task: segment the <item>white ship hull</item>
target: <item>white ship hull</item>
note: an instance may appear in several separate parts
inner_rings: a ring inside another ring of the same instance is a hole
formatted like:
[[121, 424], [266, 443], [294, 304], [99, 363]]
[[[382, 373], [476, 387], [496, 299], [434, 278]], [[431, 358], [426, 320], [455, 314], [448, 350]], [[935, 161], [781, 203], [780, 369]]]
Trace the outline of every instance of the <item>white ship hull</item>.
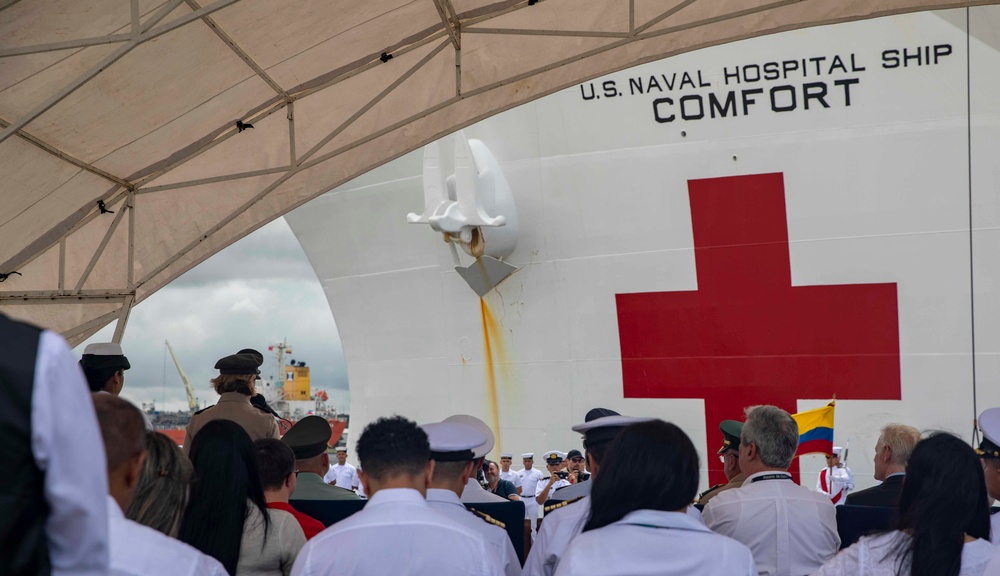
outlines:
[[[454, 270], [450, 248], [427, 225], [408, 225], [405, 216], [423, 208], [421, 152], [409, 153], [286, 216], [324, 285], [343, 342], [351, 389], [351, 424], [359, 429], [378, 416], [400, 413], [423, 423], [461, 412], [480, 416], [498, 431], [497, 449], [515, 453], [579, 447], [579, 437], [569, 429], [595, 406], [672, 420], [686, 430], [700, 450], [706, 471], [717, 468], [718, 418], [739, 418], [739, 406], [774, 402], [792, 411], [818, 407], [837, 394], [835, 443], [851, 445], [849, 461], [861, 488], [873, 483], [871, 457], [881, 424], [896, 421], [971, 437], [975, 412], [1000, 404], [1000, 187], [996, 168], [1000, 154], [1000, 8], [970, 9], [971, 35], [966, 32], [966, 10], [915, 14], [792, 32], [707, 49], [600, 78], [470, 126], [465, 134], [486, 144], [500, 162], [516, 200], [520, 230], [515, 251], [506, 261], [521, 268], [481, 300]], [[756, 229], [732, 237], [738, 250], [719, 260], [710, 256], [741, 221]], [[810, 486], [822, 460], [804, 459], [803, 483]], [[736, 214], [717, 195], [741, 198]], [[762, 233], [765, 255], [750, 248]]]

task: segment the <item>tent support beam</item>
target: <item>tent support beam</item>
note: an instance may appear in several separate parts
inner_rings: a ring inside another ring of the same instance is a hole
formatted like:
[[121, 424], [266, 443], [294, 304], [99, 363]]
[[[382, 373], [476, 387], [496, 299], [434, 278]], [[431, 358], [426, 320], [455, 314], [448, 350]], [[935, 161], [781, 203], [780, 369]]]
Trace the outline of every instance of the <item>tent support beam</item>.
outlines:
[[43, 301], [42, 303], [62, 302], [97, 301], [120, 302], [131, 294], [131, 292], [118, 290], [107, 290], [92, 289], [83, 290], [79, 293], [73, 294], [62, 292], [46, 290], [17, 292], [0, 292], [0, 301], [3, 305], [24, 304], [33, 304]]
[[118, 317], [113, 337], [113, 342], [120, 344], [125, 331], [132, 307], [135, 301], [135, 295], [133, 294], [126, 298]]
[[289, 137], [289, 148], [290, 162], [289, 169], [296, 164], [296, 140], [295, 133], [294, 110], [294, 102], [288, 102], [286, 117], [288, 121]]
[[123, 202], [118, 209], [114, 219], [105, 234], [84, 272], [78, 281], [73, 292], [79, 293], [91, 273], [102, 255], [115, 231], [120, 223], [127, 209], [125, 201]]
[[675, 14], [690, 5], [696, 2], [698, 0], [684, 0], [671, 8], [648, 21], [634, 30], [635, 34], [639, 34], [651, 27]]
[[126, 201], [126, 207], [129, 213], [128, 234], [128, 250], [127, 273], [127, 286], [130, 291], [135, 291], [134, 276], [135, 254], [135, 228], [136, 224], [135, 205], [135, 192], [129, 192]]
[[567, 37], [590, 38], [628, 38], [632, 35], [628, 32], [575, 31], [566, 30], [530, 29], [481, 28], [480, 28], [467, 28], [462, 31], [467, 34], [515, 35], [520, 36], [544, 36]]
[[120, 312], [119, 310], [114, 310], [114, 311], [104, 314], [70, 330], [61, 334], [65, 339], [70, 340], [79, 335], [87, 332], [96, 328], [102, 327], [112, 320], [119, 316]]
[[195, 180], [180, 182], [158, 186], [154, 186], [137, 190], [137, 194], [143, 194], [159, 192], [215, 183], [235, 180], [263, 175], [286, 172], [292, 169], [291, 165], [223, 175]]
[[[288, 93], [259, 65], [238, 45], [234, 39], [220, 27], [211, 16], [206, 15], [201, 18], [210, 29], [240, 58], [253, 70], [255, 74], [271, 87], [274, 91], [286, 101], [290, 100]], [[186, 0], [187, 4], [195, 11], [202, 9], [197, 0]]]
[[0, 58], [15, 56], [26, 55], [78, 48], [83, 48], [93, 46], [126, 42], [133, 37], [129, 34], [114, 34], [105, 36], [88, 38], [68, 41], [26, 46], [13, 48], [0, 49]]
[[[454, 9], [450, 7], [450, 0], [434, 0], [434, 4], [442, 21], [444, 27], [450, 37], [455, 50], [461, 50], [460, 38], [456, 32], [456, 27], [450, 19], [452, 14], [454, 13]], [[445, 6], [448, 3], [449, 7]]]

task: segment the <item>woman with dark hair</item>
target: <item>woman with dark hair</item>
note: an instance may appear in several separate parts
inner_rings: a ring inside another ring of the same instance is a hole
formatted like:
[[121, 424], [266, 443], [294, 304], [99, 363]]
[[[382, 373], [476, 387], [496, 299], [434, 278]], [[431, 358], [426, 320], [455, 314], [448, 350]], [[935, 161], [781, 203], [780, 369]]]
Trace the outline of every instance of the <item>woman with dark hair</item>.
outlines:
[[619, 433], [609, 448], [600, 468], [600, 474], [594, 477], [591, 495], [591, 511], [582, 533], [573, 540], [557, 567], [556, 575], [570, 575], [579, 573], [645, 575], [756, 575], [757, 571], [749, 548], [727, 537], [714, 533], [686, 512], [696, 495], [699, 479], [699, 458], [691, 440], [675, 425], [660, 419], [629, 425]]
[[872, 536], [866, 536], [828, 561], [815, 575], [826, 576], [845, 574], [875, 576], [977, 576], [982, 575], [994, 549], [989, 541], [990, 523], [987, 507], [988, 500], [982, 467], [973, 449], [959, 438], [947, 433], [937, 433], [917, 444], [907, 464], [902, 491], [895, 512], [895, 521], [899, 529]]
[[180, 539], [220, 561], [231, 575], [289, 575], [295, 559], [305, 542], [303, 531], [293, 516], [285, 511], [267, 509], [253, 444], [249, 436], [241, 426], [229, 420], [214, 420], [205, 424], [193, 441], [190, 453], [197, 479], [192, 488], [190, 501], [181, 528]]
[[188, 503], [190, 483], [193, 477], [193, 467], [173, 440], [161, 433], [155, 432], [147, 434], [145, 445], [148, 455], [141, 470], [132, 501], [126, 512], [126, 518], [155, 529], [174, 538], [178, 537], [184, 510]]

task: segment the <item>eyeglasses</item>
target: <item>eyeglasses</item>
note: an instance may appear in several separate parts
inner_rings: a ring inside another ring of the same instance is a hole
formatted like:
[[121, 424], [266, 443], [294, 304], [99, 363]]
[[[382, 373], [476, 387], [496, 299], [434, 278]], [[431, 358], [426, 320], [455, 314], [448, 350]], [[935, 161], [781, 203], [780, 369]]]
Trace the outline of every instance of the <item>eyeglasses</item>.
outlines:
[[574, 463], [580, 463], [584, 462], [585, 459], [581, 457], [575, 457], [570, 460]]

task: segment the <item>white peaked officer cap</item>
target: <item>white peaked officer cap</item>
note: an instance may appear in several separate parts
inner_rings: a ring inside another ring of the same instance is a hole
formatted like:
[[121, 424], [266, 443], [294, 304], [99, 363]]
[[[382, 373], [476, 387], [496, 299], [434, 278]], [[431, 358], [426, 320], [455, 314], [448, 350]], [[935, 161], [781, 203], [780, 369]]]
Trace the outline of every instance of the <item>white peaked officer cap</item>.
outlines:
[[512, 453], [506, 452], [502, 453], [501, 453], [500, 457], [503, 458], [507, 458], [511, 459], [513, 458]]
[[543, 459], [550, 463], [554, 463], [560, 461], [565, 460], [566, 454], [562, 452], [557, 450], [547, 452], [543, 455]]
[[89, 369], [119, 368], [126, 369], [130, 369], [130, 364], [127, 358], [124, 354], [120, 344], [111, 342], [93, 343], [88, 345], [84, 350], [80, 363], [84, 368]]
[[1000, 408], [992, 408], [984, 411], [980, 416], [978, 420], [979, 427], [982, 433], [982, 439], [979, 446], [976, 450], [977, 454], [982, 458], [991, 459], [1000, 459]]
[[529, 453], [525, 453], [521, 454], [521, 458], [524, 459], [534, 459], [534, 454], [530, 452]]
[[621, 429], [632, 424], [651, 421], [656, 419], [649, 417], [634, 417], [617, 414], [610, 410], [598, 408], [590, 411], [587, 415], [584, 423], [573, 426], [573, 431], [583, 434], [584, 447], [593, 446], [611, 441]]
[[421, 426], [427, 435], [430, 445], [431, 459], [442, 462], [453, 462], [470, 461], [476, 458], [474, 450], [486, 443], [487, 439], [483, 433], [472, 426], [456, 422], [427, 423]]
[[470, 415], [461, 414], [450, 416], [442, 421], [445, 422], [458, 423], [470, 426], [480, 431], [486, 438], [486, 442], [474, 450], [474, 458], [478, 459], [485, 456], [493, 449], [495, 442], [495, 437], [493, 432], [487, 424], [480, 419]]
[[842, 447], [836, 446], [835, 445], [832, 449], [832, 454], [833, 456], [837, 456], [839, 457], [842, 453]]

